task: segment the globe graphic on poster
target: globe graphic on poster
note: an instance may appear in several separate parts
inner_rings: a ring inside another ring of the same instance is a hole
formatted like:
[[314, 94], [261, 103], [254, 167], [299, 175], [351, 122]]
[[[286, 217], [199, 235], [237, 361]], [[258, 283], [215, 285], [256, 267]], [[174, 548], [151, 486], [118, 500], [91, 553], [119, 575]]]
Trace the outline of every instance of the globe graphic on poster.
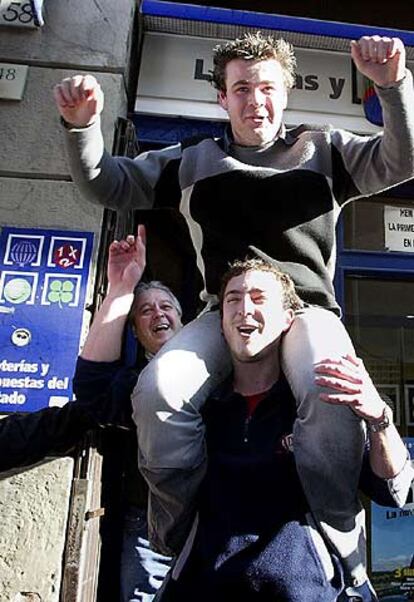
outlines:
[[21, 266], [27, 265], [32, 263], [36, 258], [37, 254], [37, 248], [35, 244], [31, 241], [27, 240], [21, 240], [21, 241], [14, 243], [11, 249], [10, 253], [10, 257], [13, 261], [15, 263]]

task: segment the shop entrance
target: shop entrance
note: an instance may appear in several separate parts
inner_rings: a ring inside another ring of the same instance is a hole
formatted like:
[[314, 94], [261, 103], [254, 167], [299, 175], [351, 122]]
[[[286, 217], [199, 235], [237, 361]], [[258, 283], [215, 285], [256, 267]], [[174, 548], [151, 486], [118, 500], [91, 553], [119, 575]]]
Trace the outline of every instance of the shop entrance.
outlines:
[[362, 358], [381, 395], [393, 409], [395, 422], [402, 436], [412, 435], [414, 431], [414, 279], [400, 278], [369, 277], [344, 273], [344, 321], [353, 340], [358, 356]]

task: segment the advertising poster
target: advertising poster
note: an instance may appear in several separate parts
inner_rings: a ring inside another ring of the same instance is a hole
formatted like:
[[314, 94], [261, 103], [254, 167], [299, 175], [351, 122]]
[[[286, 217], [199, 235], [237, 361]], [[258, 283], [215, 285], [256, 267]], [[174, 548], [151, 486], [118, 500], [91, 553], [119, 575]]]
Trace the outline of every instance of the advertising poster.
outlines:
[[0, 237], [0, 413], [29, 412], [50, 406], [62, 406], [73, 398], [71, 382], [78, 352], [93, 241], [93, 233], [37, 229], [3, 228]]
[[[414, 602], [414, 504], [411, 500], [403, 509], [382, 507], [374, 503], [371, 504], [372, 514], [372, 582], [381, 602]], [[411, 458], [414, 459], [414, 438], [405, 438], [404, 441], [410, 453]]]

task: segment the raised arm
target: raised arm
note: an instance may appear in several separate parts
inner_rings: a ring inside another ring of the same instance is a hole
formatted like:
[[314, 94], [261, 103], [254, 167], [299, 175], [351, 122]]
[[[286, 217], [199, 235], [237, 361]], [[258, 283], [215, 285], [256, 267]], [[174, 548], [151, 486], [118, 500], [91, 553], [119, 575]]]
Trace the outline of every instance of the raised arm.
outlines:
[[414, 113], [412, 109], [414, 102], [413, 80], [411, 72], [406, 69], [406, 55], [404, 45], [400, 39], [375, 36], [366, 36], [351, 44], [351, 55], [358, 70], [365, 76], [374, 81], [382, 109], [384, 125], [383, 132], [370, 136], [360, 136], [341, 130], [332, 130], [334, 191], [338, 201], [341, 205], [348, 200], [376, 193], [414, 177]]
[[97, 80], [91, 75], [78, 75], [62, 80], [54, 89], [54, 98], [59, 113], [63, 120], [66, 147], [72, 178], [86, 200], [114, 210], [147, 209], [153, 206], [155, 198], [155, 188], [165, 168], [170, 161], [181, 157], [181, 146], [177, 145], [161, 150], [144, 153], [135, 159], [127, 157], [114, 157], [108, 153], [104, 146], [100, 117], [104, 104], [104, 94]]
[[134, 299], [134, 288], [141, 278], [145, 267], [145, 228], [141, 224], [138, 228], [136, 237], [129, 235], [126, 240], [112, 242], [109, 249], [108, 272], [108, 293], [94, 319], [81, 354], [82, 358], [98, 362], [111, 362], [120, 358], [123, 331]]

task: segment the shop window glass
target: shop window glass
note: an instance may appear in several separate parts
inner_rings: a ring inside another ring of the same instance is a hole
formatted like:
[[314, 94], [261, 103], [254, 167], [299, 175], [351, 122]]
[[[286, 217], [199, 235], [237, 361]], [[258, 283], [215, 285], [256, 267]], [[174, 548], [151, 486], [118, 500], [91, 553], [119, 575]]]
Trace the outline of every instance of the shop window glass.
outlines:
[[383, 397], [393, 406], [395, 418], [402, 435], [414, 436], [414, 280], [392, 280], [347, 276], [345, 280], [345, 322], [355, 345], [357, 355], [362, 358], [373, 380]]

